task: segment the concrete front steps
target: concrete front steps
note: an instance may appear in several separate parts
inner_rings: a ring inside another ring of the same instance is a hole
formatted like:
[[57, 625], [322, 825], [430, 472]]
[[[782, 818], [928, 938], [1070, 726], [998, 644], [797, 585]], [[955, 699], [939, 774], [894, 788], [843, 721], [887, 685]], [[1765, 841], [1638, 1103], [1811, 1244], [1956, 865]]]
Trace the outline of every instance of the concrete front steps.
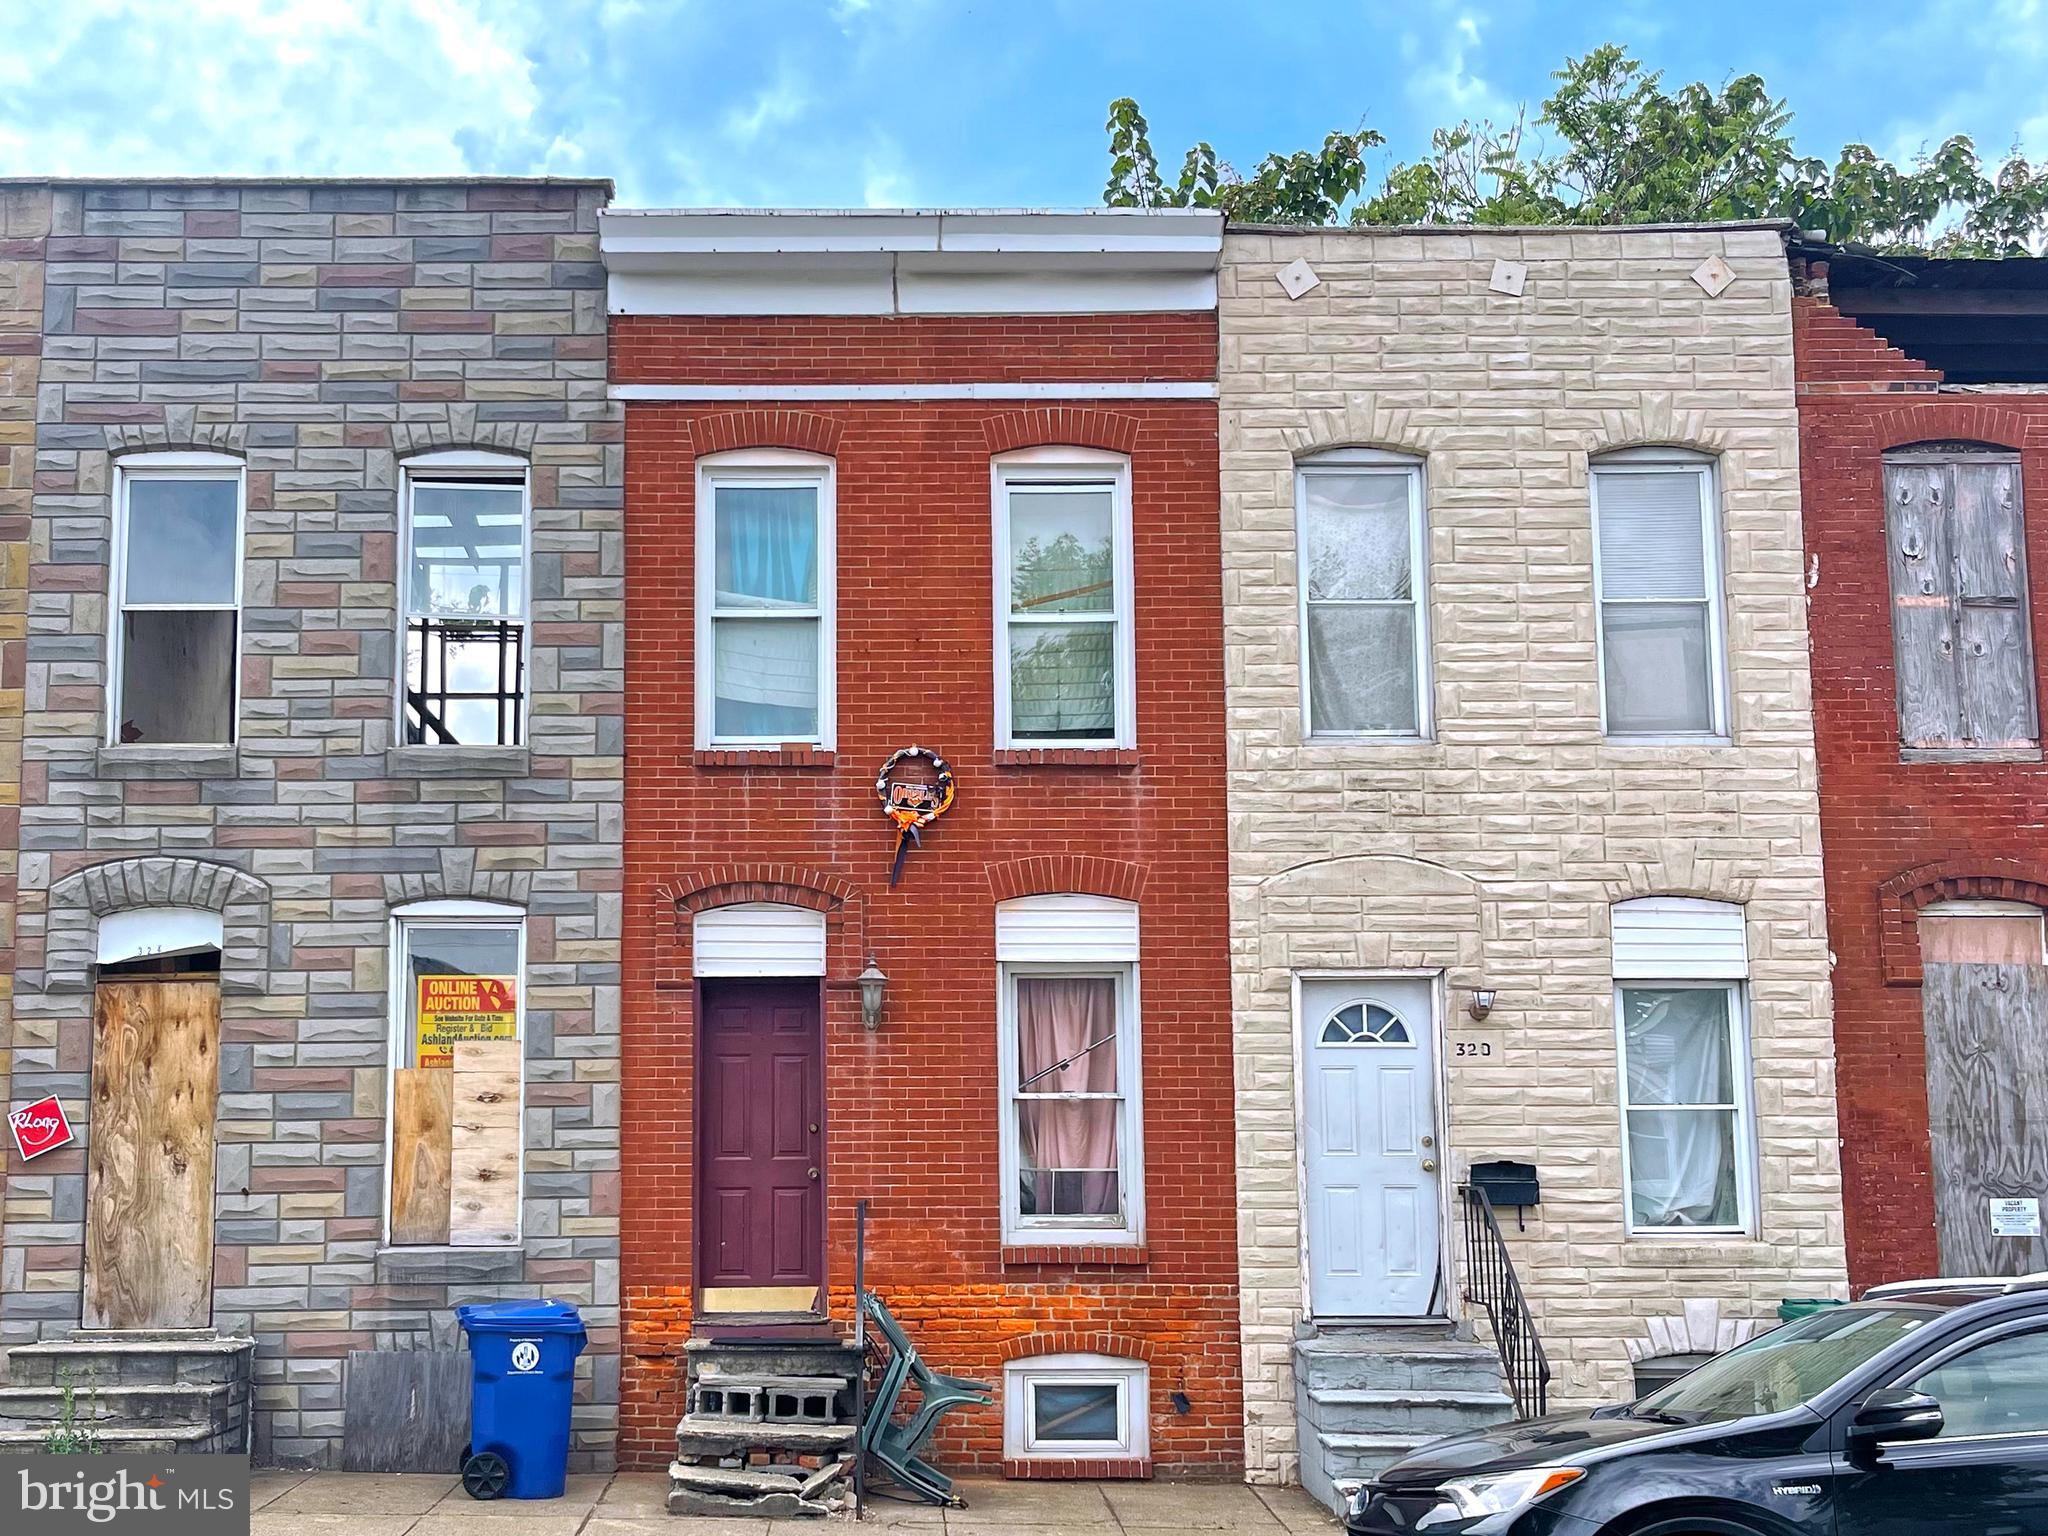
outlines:
[[1513, 1402], [1504, 1389], [1498, 1357], [1490, 1346], [1458, 1337], [1451, 1324], [1342, 1328], [1325, 1325], [1293, 1346], [1301, 1480], [1307, 1491], [1333, 1509], [1340, 1509], [1345, 1494], [1415, 1449], [1439, 1438], [1485, 1428], [1514, 1418]]
[[667, 1509], [673, 1514], [786, 1518], [829, 1515], [842, 1508], [857, 1432], [853, 1416], [854, 1387], [863, 1364], [860, 1351], [835, 1337], [784, 1339], [692, 1339], [687, 1346], [688, 1410], [677, 1427], [677, 1456], [671, 1464]]
[[248, 1449], [250, 1379], [254, 1340], [220, 1337], [211, 1330], [165, 1330], [137, 1332], [74, 1330], [69, 1337], [14, 1345], [8, 1353], [8, 1382], [0, 1387], [0, 1452], [37, 1452], [63, 1418], [65, 1389], [70, 1388], [74, 1423], [90, 1426], [106, 1450], [134, 1454], [237, 1453]]

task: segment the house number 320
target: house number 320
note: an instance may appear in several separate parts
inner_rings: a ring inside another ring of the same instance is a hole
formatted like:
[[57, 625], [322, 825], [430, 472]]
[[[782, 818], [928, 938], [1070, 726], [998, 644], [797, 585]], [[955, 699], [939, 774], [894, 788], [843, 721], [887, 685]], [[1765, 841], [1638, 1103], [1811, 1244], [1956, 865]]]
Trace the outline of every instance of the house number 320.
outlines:
[[1478, 1059], [1489, 1058], [1495, 1053], [1492, 1041], [1454, 1041], [1454, 1058], [1465, 1059]]

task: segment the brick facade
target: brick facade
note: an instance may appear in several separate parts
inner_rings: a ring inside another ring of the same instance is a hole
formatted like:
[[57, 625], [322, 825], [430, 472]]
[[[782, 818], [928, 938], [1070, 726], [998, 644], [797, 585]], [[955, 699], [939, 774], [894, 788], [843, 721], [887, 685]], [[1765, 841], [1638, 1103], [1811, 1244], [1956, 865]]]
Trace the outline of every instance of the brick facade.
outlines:
[[[1150, 1361], [1152, 1458], [1161, 1473], [1231, 1472], [1242, 1464], [1224, 882], [1216, 409], [1212, 401], [963, 402], [631, 403], [627, 410], [629, 579], [627, 909], [624, 1269], [626, 1465], [665, 1465], [681, 1409], [680, 1349], [692, 1326], [693, 1005], [690, 916], [710, 906], [769, 899], [826, 913], [826, 1188], [831, 1315], [849, 1318], [855, 1200], [871, 1200], [867, 1276], [938, 1369], [999, 1382], [1006, 1358], [1090, 1349]], [[1058, 891], [1117, 896], [1140, 906], [1146, 1241], [1141, 1250], [1004, 1248], [999, 1221], [995, 904], [1009, 897]], [[1100, 447], [1129, 454], [1135, 530], [1138, 746], [1121, 754], [993, 753], [991, 454], [1031, 444]], [[697, 753], [693, 725], [695, 460], [705, 452], [772, 445], [829, 454], [836, 464], [838, 632], [836, 752]], [[671, 385], [827, 376], [833, 381], [1213, 377], [1213, 315], [965, 319], [615, 319], [612, 349], [620, 382]], [[900, 887], [886, 886], [895, 830], [877, 811], [873, 774], [892, 750], [915, 742], [941, 751], [958, 774], [958, 802], [912, 853]], [[944, 1465], [996, 1468], [1002, 1459], [1001, 1407], [951, 1417], [938, 1447]], [[886, 1019], [877, 1033], [862, 1029], [855, 977], [871, 953], [890, 976]]]
[[[46, 231], [10, 188], [0, 262], [47, 255], [37, 346], [16, 355], [9, 268], [0, 267], [0, 382], [39, 378], [33, 508], [21, 496], [23, 414], [0, 398], [0, 544], [33, 511], [26, 667], [5, 659], [0, 702], [27, 688], [18, 991], [11, 1052], [14, 1100], [61, 1094], [82, 1141], [8, 1174], [0, 1317], [7, 1342], [60, 1334], [79, 1320], [95, 928], [107, 914], [165, 904], [220, 912], [224, 927], [213, 1322], [257, 1338], [255, 1448], [260, 1461], [337, 1464], [350, 1351], [455, 1347], [454, 1302], [542, 1292], [581, 1304], [593, 1336], [579, 1369], [574, 1466], [609, 1466], [617, 1411], [618, 1062], [623, 619], [622, 426], [605, 390], [604, 279], [594, 230], [609, 187], [599, 182], [383, 183], [56, 184]], [[523, 1248], [383, 1248], [391, 909], [424, 898], [487, 898], [523, 909], [527, 935]], [[239, 745], [223, 749], [105, 747], [111, 469], [126, 452], [199, 449], [225, 453], [246, 467]], [[404, 748], [395, 741], [399, 462], [415, 453], [486, 449], [526, 461], [533, 509], [530, 745], [517, 748]]]
[[1907, 357], [1815, 296], [1801, 294], [1794, 303], [1806, 552], [1814, 565], [1812, 667], [1831, 943], [1834, 953], [1835, 1030], [1849, 1265], [1856, 1286], [1940, 1273], [1930, 1159], [1925, 1042], [1915, 910], [1931, 901], [1966, 898], [2048, 901], [2048, 859], [2038, 847], [2048, 792], [2048, 769], [2039, 761], [1903, 761], [1899, 743], [1881, 460], [1885, 450], [1923, 441], [1972, 441], [2020, 452], [2037, 690], [2048, 632], [2048, 391], [1941, 392], [1941, 374]]
[[[1788, 273], [1775, 229], [1230, 234], [1220, 277], [1224, 556], [1247, 1458], [1254, 1479], [1295, 1475], [1295, 1398], [1288, 1347], [1304, 1317], [1293, 976], [1306, 971], [1440, 972], [1448, 998], [1444, 1168], [1454, 1175], [1477, 1159], [1534, 1157], [1544, 1200], [1506, 1235], [1555, 1370], [1554, 1406], [1623, 1396], [1631, 1380], [1623, 1342], [1689, 1297], [1719, 1301], [1728, 1317], [1769, 1318], [1782, 1296], [1840, 1294], [1843, 1276], [1819, 824], [1807, 683]], [[1704, 897], [1745, 906], [1761, 1209], [1756, 1239], [1625, 1235], [1609, 904], [1648, 894]], [[1727, 744], [1621, 745], [1601, 735], [1588, 456], [1647, 443], [1711, 454], [1719, 477], [1732, 732]], [[1436, 740], [1375, 745], [1303, 739], [1294, 473], [1297, 456], [1339, 446], [1395, 450], [1423, 460]], [[1712, 300], [1687, 275], [1717, 253], [1735, 269], [1734, 285]], [[1300, 256], [1321, 284], [1290, 301], [1274, 274]], [[1496, 259], [1527, 264], [1519, 298], [1490, 291]], [[1463, 999], [1482, 986], [1499, 994], [1485, 1026], [1466, 1018]], [[1448, 1046], [1481, 1040], [1493, 1055], [1460, 1057]]]

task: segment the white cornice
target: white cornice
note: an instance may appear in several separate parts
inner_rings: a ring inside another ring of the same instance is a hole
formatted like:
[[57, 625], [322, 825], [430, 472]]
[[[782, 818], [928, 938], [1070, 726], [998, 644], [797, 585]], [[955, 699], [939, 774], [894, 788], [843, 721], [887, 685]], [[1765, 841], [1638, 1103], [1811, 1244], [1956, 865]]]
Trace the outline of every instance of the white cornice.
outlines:
[[1224, 220], [1207, 210], [626, 210], [600, 215], [601, 250], [609, 273], [609, 308], [618, 314], [975, 314], [1173, 311], [1213, 309]]

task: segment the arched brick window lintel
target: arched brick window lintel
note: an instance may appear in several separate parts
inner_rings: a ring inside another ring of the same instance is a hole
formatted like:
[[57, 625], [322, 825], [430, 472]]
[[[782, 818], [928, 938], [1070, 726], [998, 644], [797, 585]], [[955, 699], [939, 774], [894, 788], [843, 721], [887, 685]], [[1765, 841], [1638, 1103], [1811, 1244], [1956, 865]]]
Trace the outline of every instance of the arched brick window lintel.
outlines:
[[2024, 902], [2048, 909], [2048, 865], [2022, 864], [2016, 861], [1951, 861], [1914, 867], [1879, 884], [1878, 892], [1881, 969], [1887, 986], [1919, 986], [1923, 979], [1917, 920], [1920, 909], [1936, 902], [1954, 900], [1996, 900]]
[[[1875, 447], [1881, 452], [1925, 442], [1948, 441], [1973, 442], [2017, 452], [2027, 445], [2027, 418], [2013, 410], [1976, 398], [1937, 398], [1899, 406], [1875, 415], [1871, 424]], [[2042, 446], [2037, 433], [2034, 446]]]
[[685, 872], [653, 886], [660, 949], [655, 978], [658, 988], [689, 987], [692, 975], [692, 918], [710, 908], [750, 903], [773, 903], [822, 912], [827, 920], [827, 983], [844, 983], [857, 976], [866, 959], [865, 902], [859, 887], [839, 874], [787, 865], [723, 865]]
[[1035, 895], [1076, 894], [1100, 896], [1135, 902], [1141, 898], [1149, 874], [1145, 865], [1102, 857], [1082, 855], [1046, 855], [993, 863], [984, 867], [993, 899], [998, 902]]
[[842, 423], [822, 414], [787, 408], [758, 408], [731, 411], [694, 418], [686, 427], [691, 452], [697, 456], [747, 449], [786, 449], [835, 456], [842, 430]]
[[1139, 425], [1135, 418], [1108, 411], [1068, 405], [1061, 405], [998, 413], [984, 418], [982, 428], [991, 455], [1028, 448], [1070, 446], [1129, 454], [1135, 450]]
[[1054, 1328], [1006, 1339], [999, 1345], [999, 1357], [1003, 1362], [1048, 1356], [1075, 1354], [1095, 1354], [1147, 1363], [1155, 1363], [1156, 1350], [1150, 1341], [1102, 1330], [1062, 1329]]

